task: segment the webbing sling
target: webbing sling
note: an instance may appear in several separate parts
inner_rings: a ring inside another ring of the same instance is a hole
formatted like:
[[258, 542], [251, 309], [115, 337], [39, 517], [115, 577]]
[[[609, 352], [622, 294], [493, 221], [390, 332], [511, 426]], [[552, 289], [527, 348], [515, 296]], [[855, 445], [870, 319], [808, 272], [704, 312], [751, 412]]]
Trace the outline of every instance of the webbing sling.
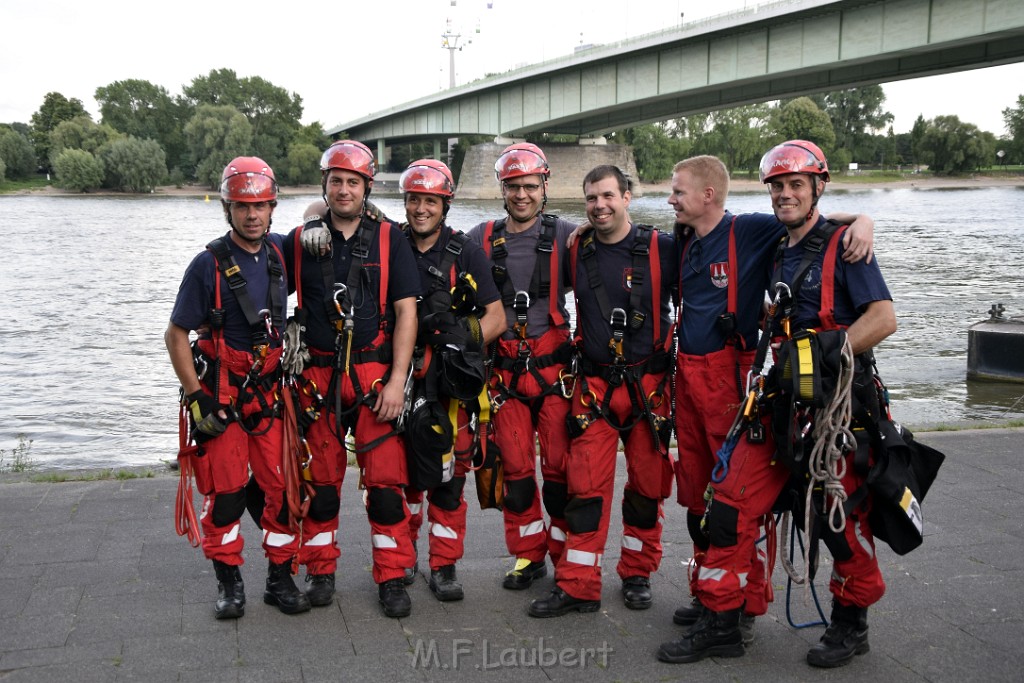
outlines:
[[468, 237], [465, 233], [457, 232], [446, 226], [442, 226], [442, 230], [448, 229], [449, 236], [437, 267], [430, 265], [428, 271], [432, 278], [428, 291], [424, 293], [422, 299], [425, 303], [429, 313], [440, 313], [444, 310], [433, 310], [440, 307], [434, 300], [433, 295], [439, 291], [450, 292], [455, 285], [457, 276], [456, 263], [468, 241]]
[[[566, 323], [558, 307], [559, 295], [559, 283], [557, 277], [553, 278], [552, 274], [558, 274], [558, 255], [554, 245], [557, 217], [549, 214], [541, 214], [541, 228], [536, 249], [537, 256], [528, 292], [530, 296], [530, 306], [544, 297], [546, 291], [549, 302], [548, 314], [553, 327], [560, 327]], [[493, 263], [492, 272], [495, 282], [500, 290], [503, 304], [507, 308], [515, 308], [516, 293], [505, 263], [508, 254], [506, 246], [506, 220], [487, 221], [482, 240], [485, 252]]]

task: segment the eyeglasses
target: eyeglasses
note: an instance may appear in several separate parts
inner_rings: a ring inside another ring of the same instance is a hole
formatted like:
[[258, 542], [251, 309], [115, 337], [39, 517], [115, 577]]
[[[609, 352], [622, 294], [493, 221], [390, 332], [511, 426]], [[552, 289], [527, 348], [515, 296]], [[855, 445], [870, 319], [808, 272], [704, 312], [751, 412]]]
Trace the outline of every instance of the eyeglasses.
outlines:
[[517, 194], [520, 190], [524, 190], [526, 193], [531, 194], [536, 192], [542, 187], [538, 184], [520, 184], [505, 182], [503, 182], [503, 186], [506, 191], [512, 194]]

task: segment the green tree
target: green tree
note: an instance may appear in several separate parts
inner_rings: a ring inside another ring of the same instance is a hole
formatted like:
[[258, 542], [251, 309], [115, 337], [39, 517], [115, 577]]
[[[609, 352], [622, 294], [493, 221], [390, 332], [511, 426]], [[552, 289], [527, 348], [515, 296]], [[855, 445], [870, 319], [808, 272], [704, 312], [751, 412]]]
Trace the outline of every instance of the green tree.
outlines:
[[32, 141], [36, 152], [39, 165], [46, 170], [50, 170], [49, 135], [61, 122], [70, 120], [80, 116], [91, 117], [85, 110], [81, 101], [76, 98], [68, 99], [58, 92], [49, 92], [45, 97], [40, 109], [31, 116], [32, 133]]
[[278, 177], [281, 182], [293, 185], [302, 185], [319, 184], [321, 177], [319, 163], [322, 152], [315, 146], [307, 142], [297, 142], [289, 146], [286, 161]]
[[61, 188], [73, 191], [81, 192], [100, 187], [104, 176], [104, 170], [102, 162], [89, 152], [79, 149], [66, 149], [55, 157], [53, 164], [53, 168], [56, 174], [55, 184]]
[[623, 144], [632, 145], [639, 179], [646, 182], [662, 181], [670, 177], [673, 166], [679, 159], [680, 140], [669, 137], [663, 124], [647, 124], [623, 130], [621, 134]]
[[159, 143], [151, 139], [141, 140], [133, 136], [123, 136], [102, 147], [98, 155], [106, 172], [104, 186], [117, 190], [128, 192], [150, 192], [167, 177], [166, 159], [165, 154]]
[[926, 129], [921, 143], [921, 147], [932, 171], [938, 174], [953, 174], [970, 172], [982, 166], [989, 166], [994, 158], [995, 140], [991, 133], [983, 134], [976, 125], [962, 122], [957, 116], [937, 116]]
[[80, 116], [68, 121], [64, 121], [57, 125], [51, 133], [49, 138], [50, 158], [51, 166], [55, 157], [67, 149], [80, 149], [95, 154], [103, 145], [116, 139], [120, 134], [108, 125], [95, 123], [87, 116]]
[[922, 162], [922, 158], [925, 154], [922, 145], [926, 131], [928, 127], [928, 123], [923, 116], [919, 114], [910, 132], [910, 147], [912, 154], [912, 159], [915, 166], [919, 167]]
[[884, 169], [887, 165], [890, 167], [896, 166], [904, 162], [898, 150], [898, 146], [893, 127], [890, 126], [886, 135], [879, 147], [881, 155], [880, 162], [880, 166]]
[[0, 158], [5, 164], [7, 177], [11, 179], [26, 179], [35, 173], [38, 166], [34, 149], [29, 138], [7, 126], [0, 130]]
[[835, 135], [835, 148], [849, 150], [855, 161], [868, 161], [875, 158], [870, 140], [871, 131], [882, 129], [893, 120], [893, 114], [884, 110], [885, 94], [880, 84], [860, 87], [814, 95], [811, 97], [822, 110], [829, 115]]
[[322, 152], [332, 143], [332, 139], [325, 132], [322, 125], [318, 120], [306, 126], [302, 126], [297, 130], [292, 143], [307, 143], [312, 145]]
[[0, 158], [0, 182], [3, 182], [5, 179], [6, 167], [2, 158]]
[[703, 152], [718, 156], [732, 173], [741, 170], [756, 170], [761, 157], [769, 146], [766, 134], [772, 110], [768, 104], [757, 104], [716, 111], [711, 114], [711, 131], [705, 142], [713, 151]]
[[801, 97], [790, 101], [777, 109], [773, 121], [779, 139], [768, 142], [778, 143], [786, 140], [799, 139], [813, 141], [827, 153], [835, 146], [835, 135], [831, 121], [827, 113], [821, 110], [811, 98]]
[[301, 128], [300, 121], [303, 109], [301, 97], [275, 85], [258, 76], [239, 79], [234, 71], [229, 69], [211, 70], [208, 76], [194, 78], [190, 85], [183, 88], [185, 98], [193, 105], [229, 105], [245, 116], [251, 125], [251, 153], [262, 158], [274, 167], [284, 160], [288, 146]]
[[1016, 163], [1024, 163], [1024, 94], [1018, 96], [1016, 107], [1012, 107], [1001, 110], [1006, 129], [1009, 135], [1008, 156], [1004, 161], [1009, 160]]
[[253, 155], [253, 136], [252, 127], [246, 117], [233, 107], [228, 105], [200, 105], [185, 127], [185, 134], [197, 180], [212, 189], [219, 189], [221, 176], [224, 167], [233, 157], [242, 155], [247, 156]]
[[185, 107], [169, 95], [166, 89], [144, 80], [131, 79], [115, 82], [96, 88], [95, 99], [99, 102], [102, 123], [109, 125], [119, 132], [140, 139], [151, 139], [157, 141], [165, 152], [168, 165], [172, 168], [180, 167], [188, 161], [183, 129], [187, 117], [182, 115]]

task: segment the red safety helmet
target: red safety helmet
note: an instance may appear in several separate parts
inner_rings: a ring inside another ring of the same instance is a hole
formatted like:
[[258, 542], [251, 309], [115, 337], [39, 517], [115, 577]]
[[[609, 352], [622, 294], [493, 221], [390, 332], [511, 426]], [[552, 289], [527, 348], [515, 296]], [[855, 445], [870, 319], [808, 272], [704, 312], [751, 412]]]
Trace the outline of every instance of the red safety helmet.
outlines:
[[824, 181], [829, 183], [830, 177], [826, 157], [819, 147], [812, 142], [801, 140], [790, 140], [774, 147], [765, 154], [760, 162], [759, 177], [762, 183], [768, 183], [773, 177], [786, 174], [797, 173], [823, 176]]
[[223, 170], [220, 192], [222, 200], [226, 202], [236, 202], [255, 203], [267, 201], [276, 201], [278, 187], [273, 171], [267, 163], [258, 157], [236, 157]]
[[495, 173], [499, 183], [512, 178], [533, 175], [540, 175], [546, 178], [550, 176], [550, 170], [546, 157], [541, 149], [532, 143], [516, 143], [505, 148], [495, 164]]
[[360, 142], [352, 140], [342, 140], [334, 143], [322, 154], [320, 165], [322, 173], [326, 176], [329, 170], [336, 168], [351, 171], [359, 174], [368, 180], [372, 180], [376, 170], [373, 154], [367, 146]]
[[399, 186], [402, 193], [416, 193], [438, 195], [450, 201], [454, 196], [454, 182], [450, 169], [441, 161], [430, 159], [421, 159], [411, 163], [407, 169], [400, 175]]

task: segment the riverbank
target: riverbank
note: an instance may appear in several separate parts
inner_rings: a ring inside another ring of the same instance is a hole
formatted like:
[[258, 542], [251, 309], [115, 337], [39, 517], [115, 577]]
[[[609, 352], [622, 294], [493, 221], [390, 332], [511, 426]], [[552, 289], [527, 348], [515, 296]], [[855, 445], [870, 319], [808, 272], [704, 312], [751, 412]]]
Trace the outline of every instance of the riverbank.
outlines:
[[[890, 178], [871, 180], [865, 176], [853, 178], [835, 176], [829, 186], [831, 190], [853, 191], [858, 190], [900, 189], [930, 190], [935, 189], [972, 189], [992, 187], [1024, 187], [1024, 175], [1015, 177], [978, 175], [954, 177], [942, 177], [908, 175], [900, 179]], [[192, 185], [179, 186], [159, 186], [148, 196], [188, 197], [202, 197], [217, 198], [217, 191], [202, 186]], [[13, 196], [29, 195], [38, 196], [108, 196], [129, 196], [129, 194], [104, 190], [86, 193], [71, 192], [49, 185], [41, 188], [23, 189], [8, 193]], [[320, 185], [302, 185], [298, 186], [281, 186], [280, 191], [281, 196], [296, 196], [319, 195], [321, 191]], [[761, 192], [764, 186], [754, 179], [734, 179], [730, 180], [730, 190], [736, 192]], [[641, 184], [644, 194], [670, 194], [672, 184], [667, 180], [662, 182]]]

